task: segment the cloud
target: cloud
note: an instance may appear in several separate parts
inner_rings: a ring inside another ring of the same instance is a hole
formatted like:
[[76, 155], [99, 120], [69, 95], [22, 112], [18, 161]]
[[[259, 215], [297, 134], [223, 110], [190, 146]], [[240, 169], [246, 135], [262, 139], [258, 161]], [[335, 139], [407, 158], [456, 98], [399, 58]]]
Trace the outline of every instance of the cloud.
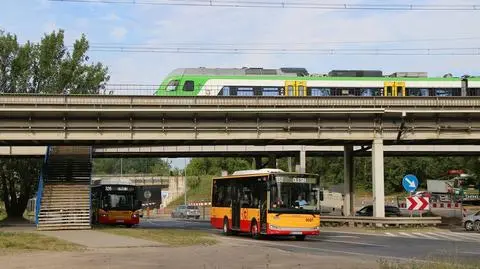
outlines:
[[119, 41], [124, 40], [126, 35], [127, 35], [128, 31], [126, 28], [119, 26], [115, 27], [114, 27], [111, 32], [110, 35], [112, 37], [117, 41]]
[[101, 17], [101, 20], [115, 22], [120, 20], [120, 17], [115, 13], [111, 12], [106, 15]]

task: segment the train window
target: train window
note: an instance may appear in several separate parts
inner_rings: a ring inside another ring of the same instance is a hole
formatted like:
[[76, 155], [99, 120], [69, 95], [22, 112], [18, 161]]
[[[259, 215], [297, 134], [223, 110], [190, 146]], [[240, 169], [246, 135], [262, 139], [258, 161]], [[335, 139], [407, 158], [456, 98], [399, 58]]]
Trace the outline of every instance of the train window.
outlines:
[[324, 88], [310, 88], [309, 90], [310, 94], [308, 95], [315, 96], [331, 96], [330, 89]]
[[278, 96], [279, 94], [279, 89], [275, 87], [264, 87], [262, 91], [262, 95], [265, 96]]
[[171, 80], [168, 84], [166, 88], [166, 91], [175, 91], [177, 87], [179, 84], [179, 80]]
[[230, 87], [223, 87], [222, 90], [222, 95], [225, 96], [230, 96]]
[[185, 80], [184, 88], [183, 86], [183, 91], [194, 91], [194, 81], [188, 80], [186, 82]]
[[237, 90], [237, 95], [240, 96], [252, 96], [254, 95], [254, 91], [253, 88], [249, 87], [239, 87]]

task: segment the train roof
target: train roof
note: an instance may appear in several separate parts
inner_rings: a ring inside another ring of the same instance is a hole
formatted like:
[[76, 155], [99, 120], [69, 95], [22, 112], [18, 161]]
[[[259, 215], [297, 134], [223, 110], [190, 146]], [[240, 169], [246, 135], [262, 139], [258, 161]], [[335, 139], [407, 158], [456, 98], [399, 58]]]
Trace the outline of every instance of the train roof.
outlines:
[[[269, 76], [292, 77], [327, 77], [350, 78], [421, 78], [428, 78], [428, 72], [418, 71], [406, 71], [396, 72], [386, 75], [380, 70], [352, 70], [348, 69], [342, 70], [332, 70], [327, 73], [309, 73], [306, 68], [298, 67], [267, 68], [255, 67], [229, 68], [213, 68], [199, 67], [197, 68], [178, 68], [172, 71], [168, 76], [217, 76], [221, 77], [236, 76]], [[455, 77], [450, 73], [442, 76], [430, 77], [431, 78], [441, 78], [446, 79], [451, 78], [462, 78], [460, 77]]]

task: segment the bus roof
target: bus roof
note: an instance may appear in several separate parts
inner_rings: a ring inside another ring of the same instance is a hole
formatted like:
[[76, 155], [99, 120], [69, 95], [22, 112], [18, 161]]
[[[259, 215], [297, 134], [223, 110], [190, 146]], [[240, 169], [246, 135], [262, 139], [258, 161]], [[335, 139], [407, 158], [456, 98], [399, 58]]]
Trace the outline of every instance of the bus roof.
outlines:
[[268, 168], [263, 168], [265, 169], [247, 170], [240, 170], [236, 171], [231, 175], [243, 175], [260, 174], [279, 173], [283, 173], [284, 171], [280, 169]]
[[123, 178], [102, 178], [100, 179], [96, 179], [92, 180], [92, 185], [96, 186], [101, 185], [128, 185], [135, 186], [135, 185], [131, 180]]
[[266, 168], [267, 169], [246, 170], [242, 170], [236, 171], [230, 175], [219, 177], [213, 178], [215, 179], [219, 179], [240, 178], [244, 178], [252, 176], [267, 176], [273, 174], [277, 174], [304, 175], [315, 175], [317, 174], [306, 173], [290, 172], [286, 172], [280, 169]]

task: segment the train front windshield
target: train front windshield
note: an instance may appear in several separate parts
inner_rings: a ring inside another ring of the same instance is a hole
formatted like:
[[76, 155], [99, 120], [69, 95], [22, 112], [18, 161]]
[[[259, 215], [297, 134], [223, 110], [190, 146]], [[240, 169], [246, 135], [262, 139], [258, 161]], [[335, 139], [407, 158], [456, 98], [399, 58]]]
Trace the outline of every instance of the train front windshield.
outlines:
[[271, 185], [270, 192], [270, 210], [274, 212], [302, 212], [309, 211], [314, 212], [318, 211], [319, 200], [318, 191], [318, 178], [316, 177], [301, 175], [276, 175]]

